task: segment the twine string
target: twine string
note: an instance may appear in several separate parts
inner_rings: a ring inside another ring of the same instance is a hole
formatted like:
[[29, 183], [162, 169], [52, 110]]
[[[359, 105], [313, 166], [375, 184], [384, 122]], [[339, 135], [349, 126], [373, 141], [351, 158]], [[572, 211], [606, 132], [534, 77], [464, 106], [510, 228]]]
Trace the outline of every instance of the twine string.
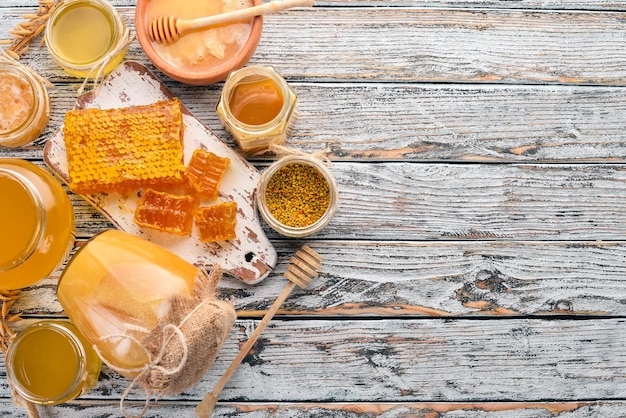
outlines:
[[21, 63], [10, 55], [3, 49], [0, 55], [0, 62], [10, 64], [18, 67], [23, 70], [27, 72], [44, 85], [50, 88], [54, 88], [54, 85], [48, 80], [40, 75], [31, 68]]
[[[112, 365], [105, 360], [96, 346], [94, 348], [99, 356], [107, 365], [120, 374], [131, 374], [138, 373], [123, 393], [120, 402], [120, 409], [125, 418], [140, 418], [144, 416], [147, 411], [149, 406], [150, 398], [153, 394], [149, 389], [145, 388], [146, 397], [142, 411], [137, 415], [131, 415], [127, 413], [125, 403], [127, 397], [135, 386], [139, 386], [139, 381], [146, 375], [156, 370], [165, 376], [171, 376], [180, 372], [186, 365], [189, 354], [189, 349], [184, 332], [180, 328], [211, 298], [206, 298], [199, 303], [180, 321], [179, 325], [169, 324], [164, 325], [162, 329], [162, 342], [157, 355], [153, 358], [152, 354], [144, 344], [137, 338], [131, 335], [123, 334], [113, 334], [101, 337], [99, 341], [104, 341], [117, 338], [127, 339], [142, 349], [146, 354], [149, 360], [145, 366], [138, 368], [120, 368]], [[179, 339], [182, 350], [180, 362], [175, 367], [165, 368], [159, 364], [167, 353], [167, 348], [171, 341], [175, 337]], [[143, 333], [148, 334], [148, 330], [142, 329]]]
[[87, 74], [81, 86], [78, 91], [78, 96], [83, 93], [90, 78], [93, 76], [93, 89], [97, 92], [101, 82], [104, 77], [106, 68], [114, 58], [127, 48], [133, 42], [137, 35], [131, 35], [130, 29], [126, 26], [120, 40], [115, 48], [93, 65]]
[[330, 152], [328, 148], [322, 151], [318, 151], [311, 153], [307, 153], [303, 151], [298, 150], [294, 148], [282, 145], [276, 144], [270, 144], [267, 150], [265, 150], [258, 154], [259, 155], [264, 153], [269, 150], [279, 157], [288, 156], [298, 156], [314, 158], [319, 160], [328, 167], [332, 167], [332, 162], [328, 156]]

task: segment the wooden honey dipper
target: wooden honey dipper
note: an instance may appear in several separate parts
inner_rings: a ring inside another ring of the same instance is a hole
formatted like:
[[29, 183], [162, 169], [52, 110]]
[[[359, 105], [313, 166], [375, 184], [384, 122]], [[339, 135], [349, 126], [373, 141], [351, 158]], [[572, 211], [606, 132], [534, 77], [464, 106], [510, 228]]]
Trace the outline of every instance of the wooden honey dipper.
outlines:
[[241, 348], [238, 354], [233, 360], [212, 391], [208, 393], [195, 410], [196, 415], [200, 418], [208, 418], [213, 410], [218, 400], [219, 393], [236, 369], [255, 343], [263, 330], [289, 295], [296, 285], [304, 289], [313, 279], [318, 276], [317, 270], [321, 269], [322, 256], [307, 246], [305, 245], [291, 257], [287, 271], [283, 274], [289, 281], [264, 316], [250, 337]]
[[175, 42], [181, 36], [193, 30], [204, 28], [216, 25], [250, 18], [256, 16], [275, 13], [288, 9], [296, 7], [311, 7], [313, 4], [313, 0], [281, 0], [279, 1], [273, 1], [260, 5], [215, 15], [193, 19], [182, 19], [172, 16], [160, 16], [152, 20], [148, 27], [148, 36], [151, 41], [161, 44], [165, 44]]

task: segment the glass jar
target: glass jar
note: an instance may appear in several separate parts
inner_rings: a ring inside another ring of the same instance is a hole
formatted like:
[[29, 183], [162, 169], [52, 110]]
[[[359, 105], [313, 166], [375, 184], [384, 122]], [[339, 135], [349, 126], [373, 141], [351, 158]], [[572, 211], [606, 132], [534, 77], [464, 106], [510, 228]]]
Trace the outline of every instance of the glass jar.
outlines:
[[260, 179], [256, 197], [258, 210], [265, 221], [271, 228], [283, 235], [291, 237], [302, 237], [314, 234], [325, 228], [332, 218], [338, 205], [338, 187], [335, 179], [328, 166], [318, 159], [313, 157], [296, 155], [284, 156], [264, 170]]
[[230, 73], [225, 82], [216, 110], [226, 130], [232, 134], [241, 149], [247, 156], [264, 151], [272, 144], [283, 145], [297, 116], [297, 95], [282, 77], [272, 67], [248, 66]]
[[0, 289], [17, 289], [27, 287], [48, 276], [65, 260], [74, 244], [74, 214], [70, 200], [62, 186], [44, 169], [24, 160], [0, 157]]
[[50, 104], [48, 92], [41, 79], [34, 76], [30, 71], [15, 64], [0, 62], [0, 146], [11, 147], [18, 147], [33, 141], [41, 134], [48, 124], [50, 115]]
[[71, 320], [85, 336], [89, 342], [95, 346], [102, 360], [126, 377], [133, 378], [150, 363], [148, 355], [141, 342], [146, 334], [160, 324], [169, 313], [172, 296], [192, 297], [195, 281], [203, 272], [198, 268], [160, 246], [137, 236], [117, 230], [107, 230], [97, 235], [80, 248], [68, 263], [60, 279], [57, 291], [58, 300]]
[[53, 9], [46, 25], [45, 34], [45, 42], [54, 61], [70, 74], [82, 78], [86, 77], [91, 73], [96, 76], [98, 67], [104, 64], [104, 74], [108, 74], [121, 63], [127, 49], [125, 32], [126, 28], [116, 9], [107, 0], [66, 0]]
[[85, 393], [94, 386], [98, 379], [101, 368], [101, 360], [73, 324], [68, 321], [56, 320], [46, 320], [32, 324], [16, 335], [8, 348], [5, 361], [8, 382], [18, 395], [30, 402], [43, 405], [54, 405], [69, 401]]

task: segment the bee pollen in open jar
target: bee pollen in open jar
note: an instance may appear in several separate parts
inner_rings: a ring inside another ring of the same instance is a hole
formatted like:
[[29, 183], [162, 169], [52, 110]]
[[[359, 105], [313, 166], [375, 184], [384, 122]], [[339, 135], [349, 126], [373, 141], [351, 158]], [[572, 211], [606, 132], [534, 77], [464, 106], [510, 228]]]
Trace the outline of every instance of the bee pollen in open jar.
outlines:
[[313, 234], [324, 228], [330, 221], [336, 209], [338, 200], [337, 184], [330, 170], [320, 161], [313, 158], [294, 156], [289, 156], [281, 159], [268, 168], [262, 175], [257, 196], [259, 211], [266, 222], [275, 230], [284, 235], [294, 237], [301, 237]]
[[38, 79], [26, 70], [16, 65], [5, 63], [0, 63], [0, 146], [13, 147], [21, 146], [35, 140], [43, 131], [49, 122], [50, 106], [48, 93], [42, 81]]
[[69, 321], [40, 321], [29, 326], [16, 336], [9, 346], [6, 357], [7, 377], [13, 389], [22, 397], [31, 402], [43, 405], [53, 405], [65, 402], [75, 398], [88, 391], [97, 381], [101, 366], [101, 361], [94, 350], [90, 347], [85, 339]]

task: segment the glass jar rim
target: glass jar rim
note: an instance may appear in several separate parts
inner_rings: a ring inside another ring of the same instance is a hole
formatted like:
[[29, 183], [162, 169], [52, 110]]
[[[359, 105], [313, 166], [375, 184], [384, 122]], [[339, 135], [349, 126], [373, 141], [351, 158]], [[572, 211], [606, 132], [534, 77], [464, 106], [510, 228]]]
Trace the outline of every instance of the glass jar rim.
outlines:
[[[121, 42], [124, 29], [124, 24], [116, 9], [109, 2], [101, 0], [66, 0], [53, 9], [48, 19], [44, 33], [45, 42], [48, 49], [55, 59], [63, 63], [63, 67], [79, 71], [92, 68], [96, 64], [103, 60], [109, 54], [116, 49], [119, 43]], [[105, 12], [110, 19], [113, 25], [112, 32], [112, 38], [108, 48], [102, 55], [90, 62], [83, 63], [79, 63], [68, 61], [57, 49], [52, 39], [52, 32], [55, 21], [59, 18], [64, 11], [77, 3], [91, 4]]]
[[[28, 129], [38, 115], [37, 109], [38, 105], [38, 93], [37, 82], [32, 75], [18, 66], [10, 63], [0, 63], [0, 74], [4, 73], [13, 75], [20, 78], [23, 81], [27, 83], [34, 100], [29, 112], [28, 117], [20, 124], [12, 129], [4, 131], [0, 131], [0, 145], [7, 144], [14, 141], [14, 138], [20, 135], [24, 130]], [[41, 89], [45, 89], [42, 86]]]
[[[253, 131], [261, 134], [265, 132], [270, 131], [279, 123], [286, 118], [287, 114], [291, 107], [290, 89], [285, 79], [271, 66], [247, 66], [240, 69], [232, 71], [228, 76], [224, 84], [221, 95], [221, 100], [223, 103], [223, 108], [226, 118], [240, 129], [246, 131]], [[230, 100], [235, 88], [243, 81], [248, 79], [251, 81], [269, 79], [275, 82], [280, 91], [283, 98], [283, 103], [281, 108], [277, 115], [272, 119], [262, 124], [249, 124], [241, 121], [234, 116], [231, 111]]]
[[[67, 401], [73, 398], [80, 392], [82, 381], [86, 371], [86, 366], [85, 362], [86, 354], [85, 348], [79, 338], [61, 322], [71, 323], [68, 321], [55, 321], [43, 320], [38, 322], [31, 324], [18, 334], [9, 345], [6, 355], [6, 366], [7, 378], [12, 388], [21, 396], [25, 399], [31, 402], [44, 405], [55, 404]], [[53, 398], [39, 395], [32, 392], [22, 385], [13, 370], [15, 353], [19, 350], [19, 345], [24, 339], [41, 330], [49, 330], [57, 333], [67, 338], [68, 343], [75, 352], [77, 363], [76, 372], [72, 381], [65, 390]]]
[[[289, 155], [281, 158], [272, 164], [262, 172], [257, 191], [256, 199], [257, 207], [263, 218], [270, 227], [283, 235], [296, 238], [308, 236], [318, 232], [324, 228], [329, 223], [337, 209], [338, 201], [338, 186], [335, 178], [328, 166], [318, 159], [313, 157], [297, 155]], [[321, 215], [319, 219], [309, 225], [301, 227], [295, 227], [286, 225], [277, 220], [268, 208], [265, 195], [266, 188], [270, 180], [276, 172], [282, 168], [292, 164], [304, 164], [313, 167], [323, 176], [329, 187], [329, 205], [325, 212]]]
[[12, 170], [0, 168], [0, 176], [7, 177], [20, 185], [31, 200], [35, 207], [36, 215], [34, 228], [31, 236], [27, 244], [23, 246], [21, 250], [14, 259], [10, 260], [5, 264], [0, 264], [0, 272], [6, 272], [20, 265], [30, 258], [40, 245], [43, 239], [45, 230], [46, 216], [44, 208], [44, 202], [40, 193], [32, 182], [26, 177]]

